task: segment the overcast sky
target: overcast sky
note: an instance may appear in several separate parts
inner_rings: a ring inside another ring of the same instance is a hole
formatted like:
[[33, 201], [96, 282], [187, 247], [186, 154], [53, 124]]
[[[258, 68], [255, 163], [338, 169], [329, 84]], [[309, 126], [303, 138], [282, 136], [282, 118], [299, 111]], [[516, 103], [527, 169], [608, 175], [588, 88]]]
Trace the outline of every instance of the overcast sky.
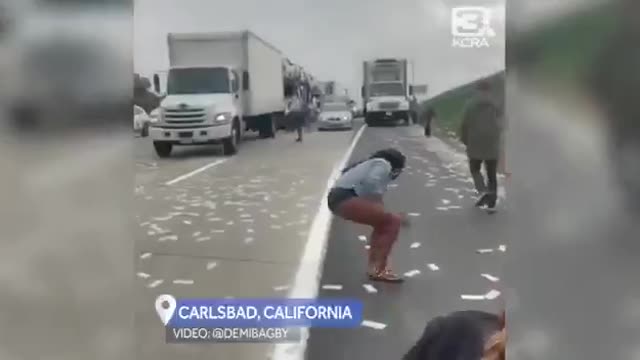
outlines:
[[[504, 69], [504, 11], [503, 0], [476, 0], [472, 1], [448, 0], [192, 0], [135, 0], [135, 23], [134, 30], [135, 70], [149, 77], [154, 71], [168, 69], [166, 38], [167, 32], [218, 31], [250, 29], [280, 49], [285, 55], [321, 80], [335, 80], [347, 87], [352, 95], [358, 99], [362, 75], [362, 60], [376, 57], [407, 57], [415, 63], [415, 84], [428, 84], [431, 96], [479, 77]], [[493, 27], [497, 34], [489, 49], [459, 49], [451, 47], [451, 7], [465, 5], [482, 5], [494, 8]]]

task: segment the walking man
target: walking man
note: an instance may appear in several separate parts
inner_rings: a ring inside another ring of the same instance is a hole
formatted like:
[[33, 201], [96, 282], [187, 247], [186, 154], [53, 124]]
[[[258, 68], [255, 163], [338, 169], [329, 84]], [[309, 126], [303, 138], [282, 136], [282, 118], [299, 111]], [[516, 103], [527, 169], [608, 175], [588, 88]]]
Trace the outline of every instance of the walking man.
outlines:
[[[500, 107], [491, 96], [491, 87], [488, 82], [482, 81], [477, 86], [478, 94], [465, 106], [461, 128], [461, 140], [466, 147], [470, 170], [476, 189], [481, 196], [474, 206], [479, 207], [486, 207], [490, 212], [494, 212], [497, 202], [497, 169], [500, 152], [502, 131], [502, 112]], [[483, 164], [487, 177], [486, 182], [481, 170]]]
[[435, 116], [435, 112], [433, 108], [434, 107], [429, 107], [424, 114], [424, 133], [426, 137], [431, 137], [431, 125], [432, 121]]
[[298, 136], [295, 142], [302, 142], [303, 138], [303, 132], [306, 121], [307, 110], [305, 104], [301, 98], [300, 91], [296, 91], [296, 92], [290, 100], [287, 107], [287, 112], [286, 116], [289, 118], [289, 122], [296, 131]]

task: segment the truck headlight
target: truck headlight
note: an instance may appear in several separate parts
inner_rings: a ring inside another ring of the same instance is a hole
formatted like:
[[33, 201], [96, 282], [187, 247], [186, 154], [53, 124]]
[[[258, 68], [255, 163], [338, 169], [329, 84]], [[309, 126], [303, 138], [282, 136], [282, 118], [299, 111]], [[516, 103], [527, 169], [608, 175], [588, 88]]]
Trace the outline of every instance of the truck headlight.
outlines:
[[220, 113], [215, 116], [214, 121], [217, 123], [223, 123], [230, 122], [232, 118], [232, 114], [230, 113]]
[[150, 122], [153, 123], [157, 123], [159, 120], [161, 116], [161, 111], [158, 109], [154, 109], [150, 114]]

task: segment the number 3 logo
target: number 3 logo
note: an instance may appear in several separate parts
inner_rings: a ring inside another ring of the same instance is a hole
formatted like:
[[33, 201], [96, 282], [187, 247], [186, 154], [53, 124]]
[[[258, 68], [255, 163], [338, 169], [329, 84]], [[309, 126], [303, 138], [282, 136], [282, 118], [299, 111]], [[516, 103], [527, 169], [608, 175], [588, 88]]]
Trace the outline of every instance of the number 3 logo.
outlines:
[[490, 10], [482, 7], [459, 7], [452, 9], [452, 35], [460, 37], [469, 37], [492, 36], [489, 23], [490, 19]]

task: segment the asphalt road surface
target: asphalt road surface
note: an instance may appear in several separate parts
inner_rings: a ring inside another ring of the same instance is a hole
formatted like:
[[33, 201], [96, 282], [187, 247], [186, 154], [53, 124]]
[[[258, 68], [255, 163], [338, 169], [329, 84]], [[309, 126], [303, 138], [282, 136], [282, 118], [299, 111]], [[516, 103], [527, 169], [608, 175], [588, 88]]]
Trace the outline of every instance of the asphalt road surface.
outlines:
[[[136, 189], [139, 232], [135, 247], [139, 295], [136, 304], [137, 359], [266, 358], [271, 350], [268, 345], [165, 345], [161, 324], [152, 305], [156, 296], [165, 292], [180, 297], [285, 297], [292, 286], [309, 230], [332, 170], [345, 154], [361, 124], [354, 131], [308, 133], [303, 144], [294, 143], [294, 134], [281, 133], [274, 140], [250, 140], [244, 143], [238, 155], [227, 158], [221, 156], [215, 147], [180, 147], [170, 159], [157, 159], [149, 139], [136, 138]], [[500, 269], [505, 250], [503, 236], [504, 211], [491, 216], [473, 207], [475, 192], [468, 174], [464, 156], [439, 139], [425, 139], [421, 126], [365, 128], [353, 150], [351, 161], [358, 160], [383, 147], [397, 147], [408, 157], [407, 169], [386, 195], [386, 202], [391, 209], [411, 213], [413, 226], [403, 230], [393, 255], [394, 268], [401, 273], [414, 274], [403, 284], [371, 284], [365, 277], [366, 242], [359, 237], [369, 235], [369, 229], [336, 219], [330, 230], [321, 282], [320, 297], [358, 297], [365, 302], [365, 319], [386, 326], [379, 330], [366, 323], [361, 328], [346, 330], [312, 330], [307, 346], [307, 359], [328, 359], [399, 358], [417, 338], [430, 318], [457, 309], [484, 309], [495, 311], [500, 308], [500, 298], [465, 300], [462, 295], [480, 297], [500, 288]], [[339, 285], [340, 290], [325, 290], [327, 285]]]
[[299, 259], [306, 241], [310, 225], [316, 213], [330, 173], [350, 145], [354, 131], [307, 133], [303, 143], [296, 143], [294, 133], [279, 133], [276, 139], [245, 141], [236, 156], [224, 158], [216, 147], [179, 147], [171, 158], [161, 160], [155, 156], [151, 141], [145, 138], [135, 138], [137, 219], [138, 227], [135, 248], [137, 286], [136, 309], [136, 358], [153, 360], [198, 359], [266, 359], [272, 348], [267, 344], [165, 345], [164, 329], [155, 312], [154, 301], [158, 295], [166, 293], [179, 297], [286, 297], [299, 265]]
[[[402, 231], [393, 253], [392, 264], [396, 271], [410, 276], [404, 284], [371, 283], [366, 276], [366, 239], [371, 231], [367, 228], [340, 220], [334, 221], [330, 233], [321, 284], [320, 297], [354, 297], [364, 300], [364, 318], [369, 321], [359, 329], [312, 329], [307, 347], [306, 359], [399, 359], [419, 337], [429, 319], [455, 310], [470, 309], [497, 311], [502, 307], [501, 297], [491, 290], [501, 291], [501, 269], [506, 250], [504, 232], [506, 218], [503, 211], [490, 215], [473, 207], [475, 192], [468, 174], [464, 157], [438, 139], [425, 139], [421, 127], [378, 127], [366, 129], [351, 158], [356, 161], [381, 148], [392, 146], [401, 150], [408, 158], [408, 167], [385, 196], [385, 205], [396, 211], [403, 211], [412, 215], [412, 227]], [[462, 295], [472, 295], [476, 298], [487, 295], [483, 299], [465, 300]], [[499, 208], [504, 210], [504, 201]]]

